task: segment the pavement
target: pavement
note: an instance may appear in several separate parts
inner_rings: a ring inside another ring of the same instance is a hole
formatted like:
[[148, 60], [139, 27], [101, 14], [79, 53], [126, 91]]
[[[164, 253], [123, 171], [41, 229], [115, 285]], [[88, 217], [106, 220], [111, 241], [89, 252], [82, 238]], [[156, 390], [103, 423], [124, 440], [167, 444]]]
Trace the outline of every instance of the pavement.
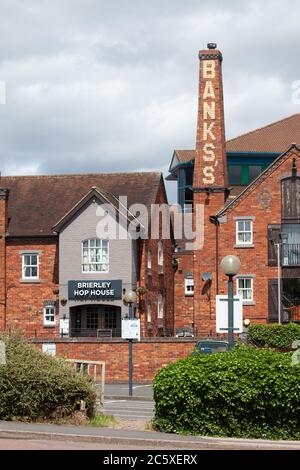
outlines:
[[6, 439], [10, 441], [13, 439], [26, 439], [31, 442], [34, 440], [38, 441], [47, 440], [69, 443], [73, 442], [105, 445], [106, 449], [115, 448], [118, 446], [129, 446], [133, 448], [146, 448], [154, 450], [162, 448], [175, 449], [219, 450], [223, 449], [230, 450], [261, 450], [259, 449], [269, 450], [273, 449], [280, 450], [300, 450], [300, 441], [276, 441], [216, 438], [195, 436], [187, 436], [149, 431], [141, 431], [124, 429], [98, 428], [87, 427], [13, 422], [8, 422], [0, 421], [0, 439]]
[[152, 384], [144, 384], [134, 383], [132, 389], [133, 389], [133, 393], [132, 397], [129, 397], [129, 387], [128, 383], [113, 384], [105, 384], [104, 394], [106, 399], [132, 399], [134, 400], [153, 401], [153, 388]]
[[126, 419], [133, 420], [135, 419], [149, 421], [153, 418], [154, 412], [154, 402], [149, 400], [139, 400], [117, 399], [113, 399], [109, 400], [105, 399], [104, 401], [104, 405], [101, 409], [101, 412], [105, 414], [112, 415], [118, 419]]

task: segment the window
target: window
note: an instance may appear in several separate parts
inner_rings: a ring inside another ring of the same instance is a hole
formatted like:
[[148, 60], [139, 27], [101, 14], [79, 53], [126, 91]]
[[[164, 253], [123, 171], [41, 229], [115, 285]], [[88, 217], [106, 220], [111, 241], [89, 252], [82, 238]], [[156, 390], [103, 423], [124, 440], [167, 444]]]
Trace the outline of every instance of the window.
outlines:
[[148, 248], [147, 259], [147, 266], [149, 270], [151, 270], [152, 264], [152, 255], [151, 248]]
[[236, 221], [236, 244], [239, 245], [247, 245], [252, 244], [253, 237], [252, 230], [252, 220], [246, 219], [241, 219]]
[[249, 165], [249, 183], [253, 181], [253, 180], [257, 178], [262, 171], [262, 167], [260, 166], [255, 165], [251, 165], [250, 167]]
[[52, 302], [52, 304], [45, 304], [44, 309], [44, 326], [55, 326], [55, 306]]
[[150, 323], [151, 323], [152, 319], [151, 304], [152, 303], [148, 302], [147, 307], [147, 322]]
[[194, 279], [187, 279], [186, 277], [185, 282], [185, 295], [188, 296], [193, 296], [194, 294]]
[[114, 331], [117, 327], [117, 315], [116, 308], [112, 306], [105, 306], [104, 309], [104, 325], [106, 329], [114, 329]]
[[228, 167], [228, 171], [229, 183], [232, 184], [241, 184], [242, 178], [242, 166], [240, 165], [229, 165]]
[[109, 268], [109, 240], [93, 239], [90, 240], [85, 240], [82, 244], [82, 257], [83, 261], [82, 264], [83, 268], [83, 272], [108, 272]]
[[27, 254], [23, 254], [22, 259], [22, 278], [25, 279], [38, 279], [39, 277], [39, 255], [36, 253], [29, 253]]
[[87, 307], [86, 320], [86, 328], [89, 329], [95, 330], [98, 329], [98, 308], [96, 307]]
[[163, 265], [163, 246], [162, 241], [159, 241], [158, 244], [158, 265], [162, 267]]
[[158, 296], [158, 319], [163, 319], [163, 298], [161, 293], [159, 293]]
[[243, 302], [248, 301], [253, 301], [253, 278], [249, 278], [245, 277], [246, 278], [238, 278], [237, 281], [237, 292], [242, 298]]

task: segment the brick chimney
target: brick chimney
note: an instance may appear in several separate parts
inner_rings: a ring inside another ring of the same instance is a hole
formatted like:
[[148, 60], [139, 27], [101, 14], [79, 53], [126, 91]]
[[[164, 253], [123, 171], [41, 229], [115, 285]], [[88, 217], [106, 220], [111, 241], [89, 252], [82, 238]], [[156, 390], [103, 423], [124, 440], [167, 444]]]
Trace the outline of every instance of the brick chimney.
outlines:
[[200, 67], [198, 113], [193, 189], [194, 193], [194, 227], [197, 228], [196, 219], [197, 206], [201, 205], [204, 209], [203, 233], [204, 237], [203, 248], [194, 250], [194, 272], [195, 286], [194, 301], [195, 325], [198, 335], [216, 335], [215, 320], [215, 296], [217, 292], [217, 265], [218, 261], [216, 253], [217, 228], [212, 218], [224, 204], [228, 193], [226, 159], [224, 113], [222, 74], [222, 53], [216, 48], [216, 44], [208, 44], [207, 49], [199, 51]]
[[0, 188], [0, 330], [5, 330], [6, 326], [6, 241], [7, 221], [8, 219], [7, 214], [8, 196], [9, 192], [8, 189]]
[[207, 188], [223, 190], [227, 183], [226, 158], [225, 135], [223, 95], [222, 72], [222, 55], [220, 51], [216, 49], [216, 44], [208, 44], [208, 49], [199, 51], [200, 66], [197, 131], [196, 142], [196, 153], [194, 175], [194, 190]]

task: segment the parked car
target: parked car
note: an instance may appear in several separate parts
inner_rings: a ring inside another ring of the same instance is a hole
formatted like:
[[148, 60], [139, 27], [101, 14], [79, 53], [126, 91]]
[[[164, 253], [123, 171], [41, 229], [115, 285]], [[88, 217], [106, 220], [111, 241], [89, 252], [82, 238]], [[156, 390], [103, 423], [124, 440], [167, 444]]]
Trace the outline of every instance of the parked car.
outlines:
[[201, 340], [197, 341], [193, 354], [208, 354], [218, 352], [224, 352], [228, 351], [228, 342], [223, 340], [212, 340], [208, 339], [206, 340]]

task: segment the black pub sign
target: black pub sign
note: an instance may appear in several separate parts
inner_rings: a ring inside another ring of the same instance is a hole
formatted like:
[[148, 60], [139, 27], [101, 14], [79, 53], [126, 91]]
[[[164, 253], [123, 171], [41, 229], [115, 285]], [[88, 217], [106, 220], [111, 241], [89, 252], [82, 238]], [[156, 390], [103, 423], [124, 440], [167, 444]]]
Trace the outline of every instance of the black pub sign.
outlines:
[[68, 296], [69, 300], [96, 300], [109, 299], [114, 300], [122, 298], [122, 280], [110, 280], [92, 281], [88, 280], [82, 281], [83, 280], [76, 281], [72, 280], [68, 282]]

